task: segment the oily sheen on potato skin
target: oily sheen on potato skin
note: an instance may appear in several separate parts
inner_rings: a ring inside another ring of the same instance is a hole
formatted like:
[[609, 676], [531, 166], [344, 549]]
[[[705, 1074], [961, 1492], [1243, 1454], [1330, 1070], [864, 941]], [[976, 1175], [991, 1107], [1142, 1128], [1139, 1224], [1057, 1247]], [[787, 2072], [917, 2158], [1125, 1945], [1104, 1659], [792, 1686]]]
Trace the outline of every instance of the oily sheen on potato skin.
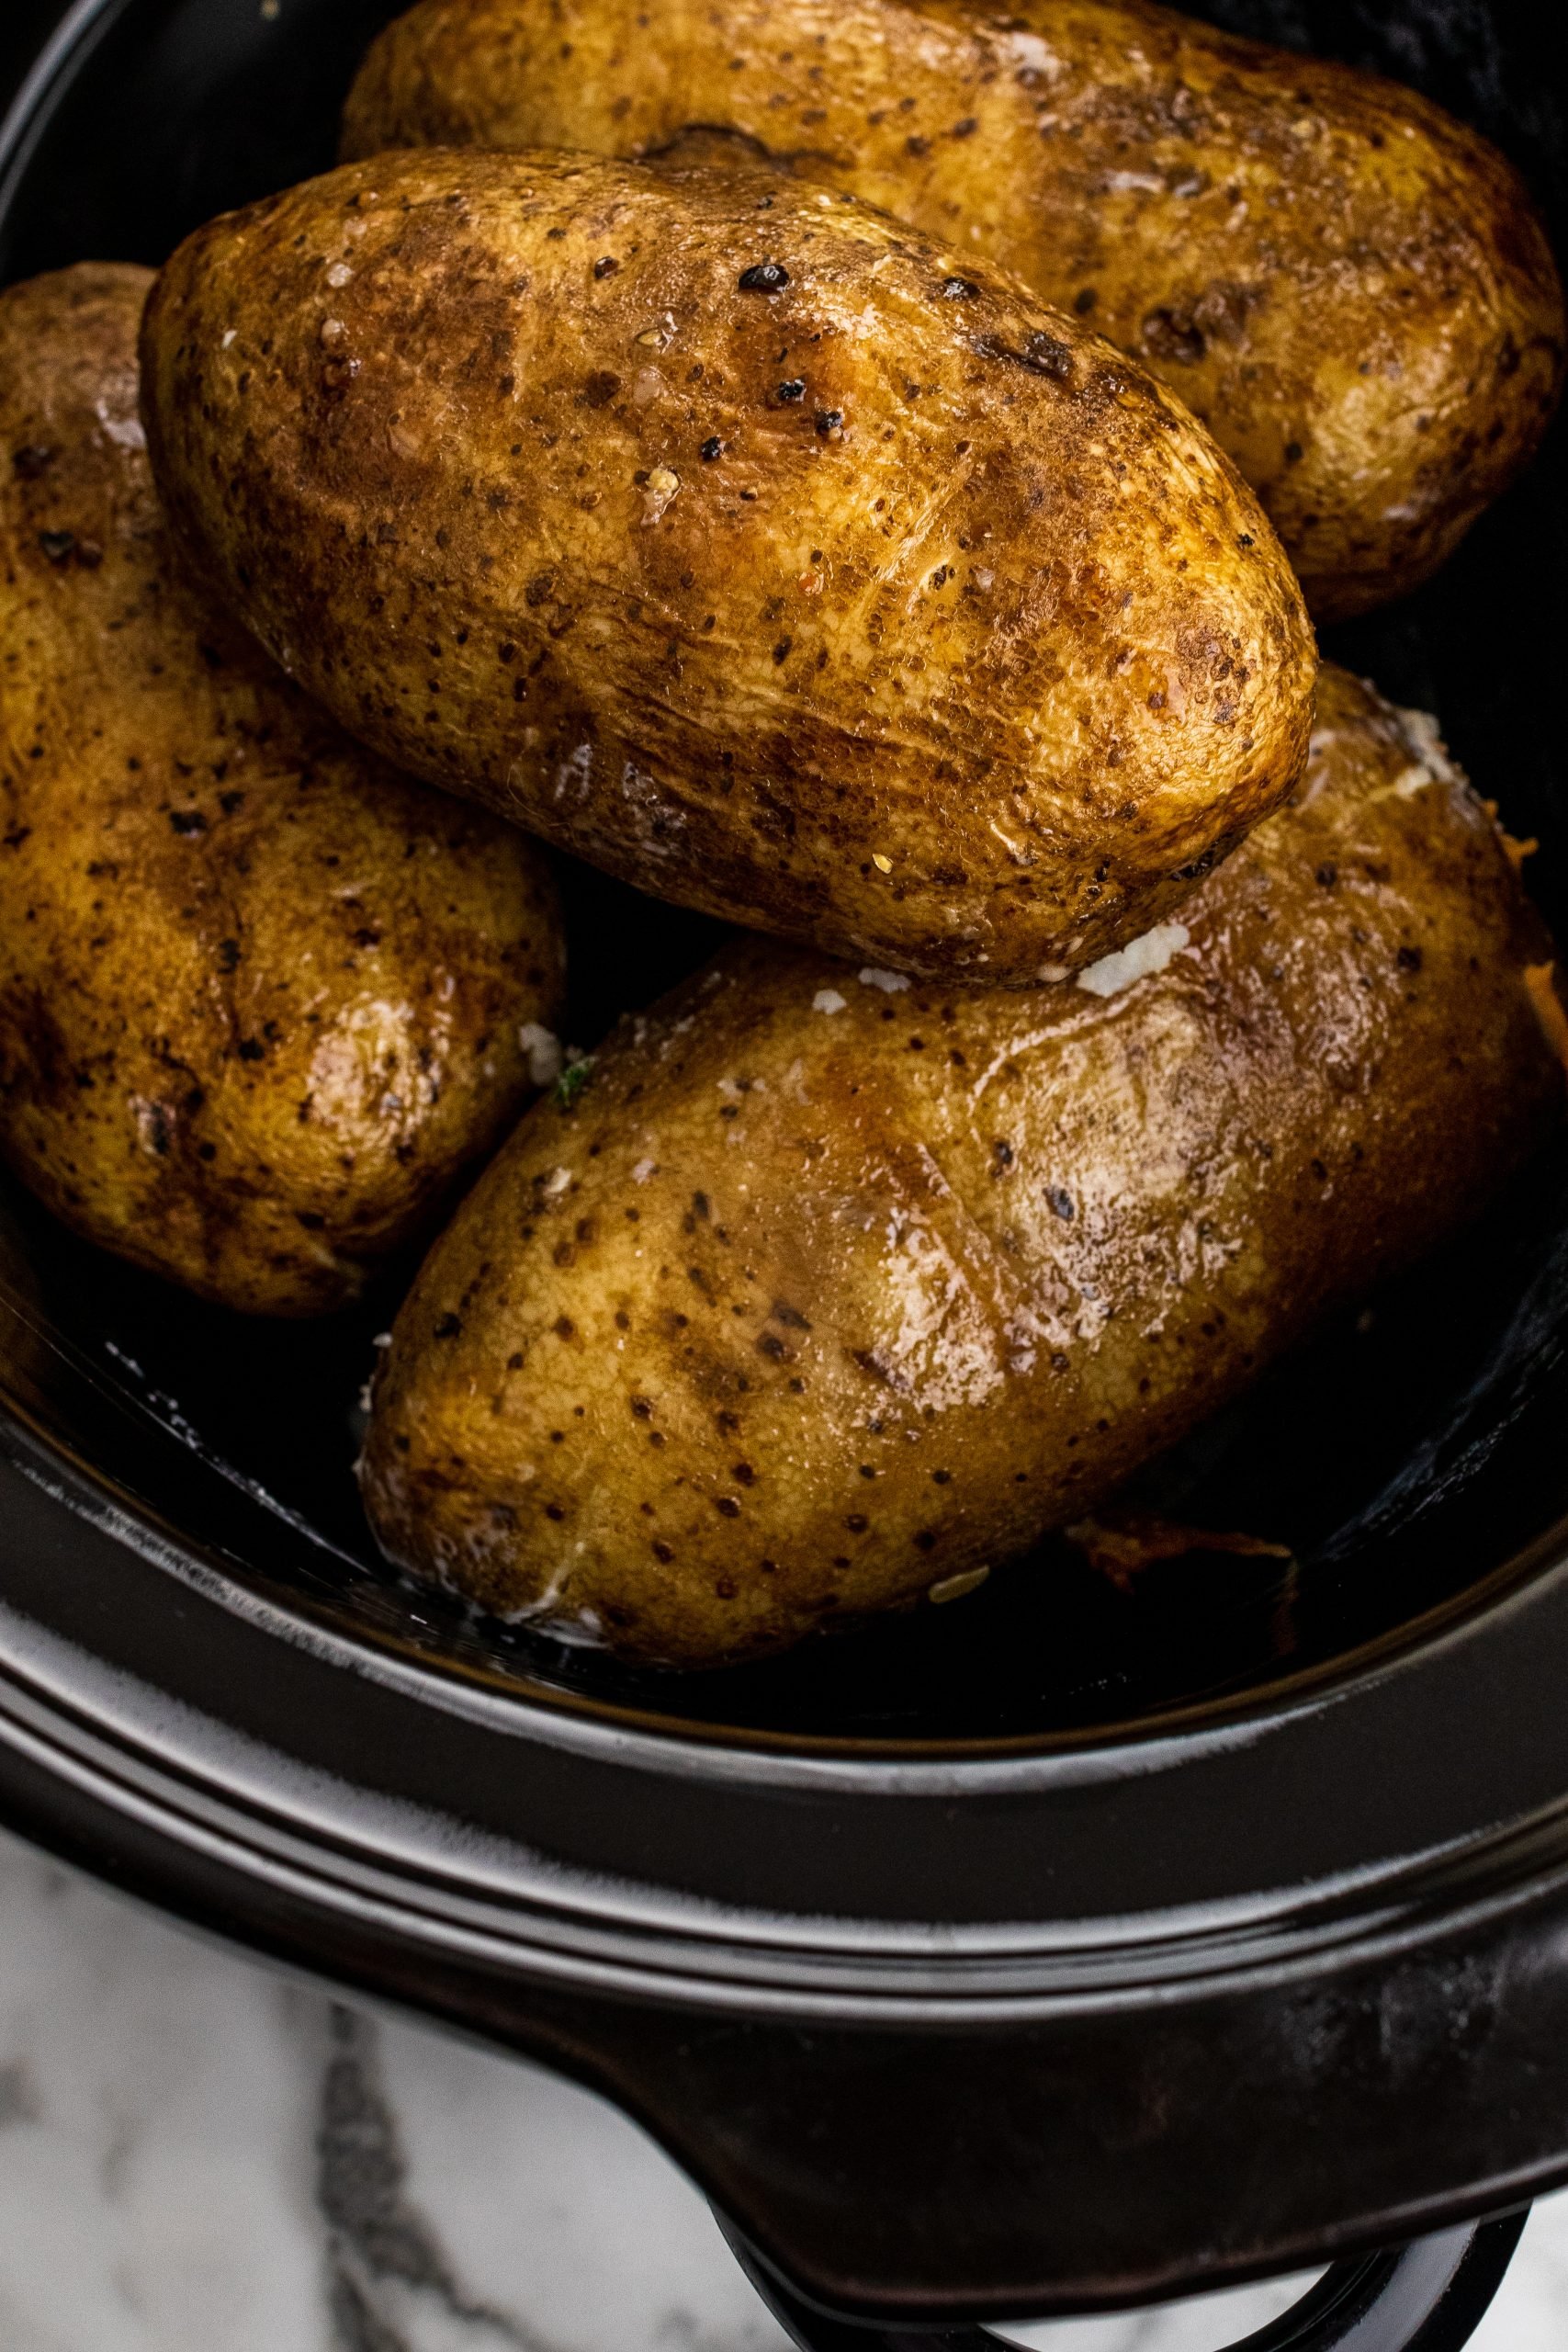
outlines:
[[662, 897], [844, 953], [938, 975], [1021, 984], [1093, 958], [1157, 919], [1203, 865], [1288, 793], [1303, 761], [1316, 655], [1298, 589], [1255, 501], [1209, 439], [1143, 371], [992, 271], [961, 273], [941, 247], [856, 205], [768, 175], [659, 170], [558, 155], [395, 154], [329, 176], [199, 231], [165, 269], [148, 311], [143, 394], [156, 473], [183, 531], [260, 639], [353, 731], [386, 753]]
[[1314, 757], [1300, 796], [1201, 885], [1159, 944], [1170, 960], [1120, 991], [952, 992], [747, 942], [610, 1044], [575, 1110], [541, 1105], [524, 1123], [434, 1250], [400, 1316], [377, 1385], [363, 1486], [374, 1525], [392, 1557], [501, 1612], [651, 1662], [697, 1666], [784, 1646], [828, 1620], [906, 1603], [1010, 1555], [1085, 1507], [1213, 1410], [1324, 1311], [1426, 1248], [1478, 1205], [1559, 1113], [1564, 1081], [1539, 1027], [1524, 970], [1551, 953], [1491, 820], [1425, 734], [1341, 671], [1325, 671]]
[[1050, 302], [1080, 314], [1171, 385], [1258, 490], [1320, 619], [1353, 614], [1408, 590], [1436, 569], [1533, 451], [1560, 389], [1564, 351], [1562, 292], [1542, 229], [1517, 174], [1488, 143], [1410, 91], [1335, 63], [1242, 41], [1141, 0], [1029, 0], [1002, 17], [960, 0], [423, 0], [373, 45], [347, 106], [344, 153], [428, 143], [527, 147], [542, 141], [634, 158], [734, 134], [776, 164], [859, 196], [943, 238], [963, 256], [1007, 265]]
[[355, 1295], [376, 1259], [419, 1234], [465, 1164], [492, 1142], [529, 1092], [519, 1025], [553, 1018], [562, 956], [554, 887], [540, 854], [512, 830], [418, 786], [344, 740], [182, 575], [157, 505], [137, 418], [137, 332], [151, 273], [89, 264], [0, 295], [0, 1155], [62, 1219], [93, 1240], [228, 1306], [282, 1316], [324, 1311]]

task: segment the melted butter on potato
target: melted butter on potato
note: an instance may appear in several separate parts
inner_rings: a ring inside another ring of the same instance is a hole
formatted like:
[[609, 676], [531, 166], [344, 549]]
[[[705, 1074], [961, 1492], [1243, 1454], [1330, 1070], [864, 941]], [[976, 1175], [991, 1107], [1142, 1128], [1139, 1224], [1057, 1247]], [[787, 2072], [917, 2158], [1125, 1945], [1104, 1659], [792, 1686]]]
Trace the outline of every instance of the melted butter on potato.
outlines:
[[364, 1472], [367, 1506], [390, 1555], [498, 1612], [661, 1664], [703, 1665], [784, 1646], [823, 1623], [942, 1593], [1067, 1521], [1212, 1411], [1323, 1313], [1427, 1247], [1477, 1207], [1561, 1113], [1562, 1084], [1534, 997], [1550, 948], [1492, 820], [1431, 742], [1421, 792], [1389, 791], [1411, 766], [1411, 721], [1341, 671], [1324, 673], [1313, 779], [1186, 900], [1183, 944], [1110, 992], [898, 989], [817, 956], [738, 941], [697, 980], [611, 1041], [573, 1112], [536, 1108], [471, 1195], [410, 1295], [378, 1379]]
[[1561, 388], [1564, 341], [1562, 293], [1541, 225], [1518, 178], [1494, 148], [1414, 93], [1332, 62], [1251, 44], [1142, 0], [1028, 0], [1007, 19], [963, 0], [423, 0], [374, 43], [347, 105], [344, 152], [357, 156], [397, 145], [571, 146], [629, 158], [656, 153], [752, 154], [863, 198], [949, 242], [961, 261], [1007, 265], [1044, 298], [1141, 358], [1203, 420], [1262, 498], [1320, 618], [1341, 617], [1407, 591], [1435, 570], [1533, 451]]
[[151, 273], [90, 264], [0, 295], [0, 1156], [63, 1220], [93, 1240], [224, 1304], [264, 1314], [314, 1314], [353, 1298], [377, 1261], [426, 1227], [461, 1170], [493, 1142], [530, 1092], [525, 1026], [555, 1017], [563, 959], [554, 886], [539, 854], [511, 830], [416, 786], [342, 737], [185, 576], [175, 561], [150, 477], [138, 407], [136, 334]]
[[428, 153], [379, 157], [212, 223], [180, 248], [152, 295], [144, 338], [146, 414], [156, 474], [177, 524], [260, 639], [355, 734], [409, 766], [660, 896], [891, 968], [1032, 986], [1043, 965], [1087, 965], [1152, 926], [1302, 773], [1316, 655], [1297, 586], [1255, 501], [1202, 430], [1141, 369], [1013, 282], [864, 209], [767, 173], [673, 172], [559, 156]]

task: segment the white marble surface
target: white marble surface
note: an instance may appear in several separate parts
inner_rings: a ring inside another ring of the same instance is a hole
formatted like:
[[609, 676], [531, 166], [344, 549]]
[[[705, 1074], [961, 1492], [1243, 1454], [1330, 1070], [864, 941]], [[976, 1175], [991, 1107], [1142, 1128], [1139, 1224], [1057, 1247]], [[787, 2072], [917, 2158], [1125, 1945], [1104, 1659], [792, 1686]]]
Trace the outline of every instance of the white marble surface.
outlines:
[[[0, 1835], [0, 2346], [4, 2352], [779, 2352], [784, 2340], [736, 2269], [699, 2196], [638, 2132], [607, 2106], [543, 2073], [407, 2023], [370, 2019], [175, 1928]], [[1280, 2310], [1292, 2295], [1276, 2285], [1141, 2315], [1010, 2331], [1039, 2352], [1215, 2352]], [[1538, 2209], [1513, 2274], [1474, 2343], [1478, 2352], [1562, 2352], [1568, 2344], [1568, 2197]]]

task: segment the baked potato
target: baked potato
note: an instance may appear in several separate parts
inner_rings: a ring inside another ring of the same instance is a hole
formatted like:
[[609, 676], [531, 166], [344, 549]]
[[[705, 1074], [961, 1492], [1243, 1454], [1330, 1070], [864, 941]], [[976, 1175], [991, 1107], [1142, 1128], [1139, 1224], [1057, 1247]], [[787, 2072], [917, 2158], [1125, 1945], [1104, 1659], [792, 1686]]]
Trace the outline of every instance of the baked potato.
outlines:
[[1560, 1113], [1564, 1080], [1545, 1032], [1551, 949], [1492, 820], [1446, 759], [1431, 723], [1329, 669], [1306, 783], [1181, 909], [1180, 918], [1052, 990], [952, 992], [756, 942], [737, 944], [649, 1017], [628, 1022], [571, 1110], [542, 1105], [525, 1119], [433, 1250], [400, 1317], [377, 1381], [362, 1486], [375, 1530], [391, 1558], [505, 1617], [647, 1663], [701, 1667], [782, 1647], [829, 1621], [962, 1592], [984, 1569], [1086, 1508], [1218, 1406], [1325, 1310], [1427, 1247], [1476, 1207]]
[[399, 144], [565, 145], [628, 158], [728, 145], [877, 204], [943, 239], [968, 262], [1006, 264], [1048, 301], [1087, 321], [1173, 387], [1258, 491], [1320, 619], [1355, 614], [1409, 589], [1434, 571], [1533, 451], [1561, 387], [1564, 337], [1561, 290], [1542, 229], [1517, 174], [1488, 143], [1410, 91], [1338, 64], [1246, 42], [1140, 0], [1031, 0], [1005, 16], [962, 0], [423, 0], [373, 45], [348, 102], [344, 152], [356, 157]]
[[659, 896], [829, 949], [937, 978], [1022, 985], [1093, 960], [1159, 919], [1204, 867], [1292, 789], [1304, 759], [1316, 654], [1298, 590], [1266, 520], [1225, 458], [1163, 389], [1082, 326], [1044, 311], [1011, 281], [852, 202], [767, 173], [658, 170], [588, 158], [426, 152], [345, 169], [200, 230], [167, 266], [146, 313], [143, 401], [156, 477], [183, 536], [270, 651], [364, 741]]
[[540, 852], [511, 829], [398, 775], [342, 736], [180, 572], [154, 496], [138, 413], [137, 334], [150, 272], [85, 265], [0, 295], [0, 1156], [67, 1223], [94, 1241], [231, 1307], [292, 1317], [335, 1307], [358, 1292], [376, 1260], [421, 1233], [464, 1166], [496, 1139], [530, 1090], [525, 1025], [550, 1023], [559, 997], [562, 952], [554, 886]]

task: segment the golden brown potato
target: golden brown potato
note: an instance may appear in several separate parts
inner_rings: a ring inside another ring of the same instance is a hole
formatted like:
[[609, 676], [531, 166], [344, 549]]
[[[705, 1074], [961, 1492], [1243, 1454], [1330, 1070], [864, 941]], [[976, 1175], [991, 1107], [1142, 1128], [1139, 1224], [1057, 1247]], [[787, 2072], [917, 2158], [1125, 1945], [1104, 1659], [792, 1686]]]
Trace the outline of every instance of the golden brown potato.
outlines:
[[375, 1260], [421, 1230], [464, 1165], [491, 1144], [527, 1095], [523, 1023], [552, 1020], [562, 957], [554, 887], [538, 852], [510, 830], [411, 783], [349, 743], [186, 580], [175, 565], [148, 469], [137, 404], [137, 333], [150, 272], [86, 265], [0, 296], [0, 1154], [64, 1221], [102, 1245], [231, 1306], [287, 1316], [326, 1310], [355, 1295]]
[[1411, 92], [1340, 65], [1244, 42], [1141, 0], [1031, 0], [1004, 17], [958, 0], [663, 0], [651, 15], [642, 0], [425, 0], [377, 40], [349, 100], [345, 153], [418, 144], [560, 145], [634, 158], [737, 133], [777, 164], [868, 199], [949, 241], [956, 254], [1008, 265], [1046, 300], [1085, 318], [1175, 389], [1259, 492], [1320, 618], [1353, 614], [1409, 589], [1432, 571], [1532, 452], [1561, 387], [1563, 348], [1562, 294], [1543, 232], [1518, 178], [1489, 144]]
[[1394, 710], [1342, 672], [1328, 672], [1305, 786], [1152, 936], [1069, 985], [1034, 993], [952, 992], [746, 943], [609, 1046], [576, 1109], [536, 1108], [438, 1242], [401, 1314], [376, 1389], [364, 1495], [389, 1555], [500, 1613], [645, 1661], [697, 1666], [784, 1646], [828, 1619], [943, 1595], [1084, 1508], [1215, 1408], [1325, 1310], [1422, 1250], [1478, 1205], [1559, 1113], [1564, 1083], [1531, 1001], [1551, 953], [1490, 820], [1444, 758], [1430, 720]]
[[990, 270], [962, 275], [943, 249], [850, 202], [773, 176], [473, 153], [394, 155], [339, 173], [203, 229], [171, 262], [148, 308], [143, 393], [155, 468], [171, 511], [262, 641], [366, 741], [660, 896], [879, 963], [1016, 984], [1090, 960], [1158, 918], [1203, 865], [1290, 791], [1304, 758], [1315, 656], [1300, 594], [1257, 503], [1205, 435], [1138, 368]]

